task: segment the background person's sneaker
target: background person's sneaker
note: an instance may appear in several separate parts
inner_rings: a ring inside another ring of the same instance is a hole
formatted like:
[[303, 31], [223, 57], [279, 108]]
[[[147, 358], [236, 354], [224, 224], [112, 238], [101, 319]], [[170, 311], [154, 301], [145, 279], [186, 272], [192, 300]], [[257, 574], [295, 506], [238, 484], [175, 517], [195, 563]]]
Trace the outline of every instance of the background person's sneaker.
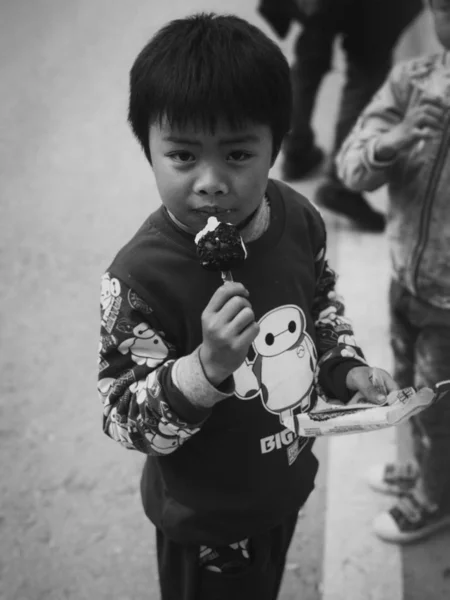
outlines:
[[386, 542], [404, 544], [419, 541], [447, 527], [450, 527], [450, 513], [444, 513], [435, 506], [426, 505], [417, 498], [413, 492], [408, 492], [401, 497], [396, 505], [386, 512], [380, 514], [373, 522], [373, 531], [379, 538]]
[[407, 463], [387, 463], [375, 465], [368, 471], [367, 481], [371, 488], [376, 491], [386, 494], [399, 496], [413, 489], [418, 479], [418, 469], [415, 463], [409, 462]]

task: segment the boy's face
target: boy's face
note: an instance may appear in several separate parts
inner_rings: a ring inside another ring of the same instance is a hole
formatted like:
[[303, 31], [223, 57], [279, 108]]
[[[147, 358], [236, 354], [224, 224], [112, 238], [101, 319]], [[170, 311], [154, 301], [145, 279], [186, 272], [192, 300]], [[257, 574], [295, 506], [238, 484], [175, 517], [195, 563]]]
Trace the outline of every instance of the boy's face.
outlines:
[[260, 204], [266, 189], [272, 154], [272, 135], [269, 126], [250, 123], [238, 131], [230, 129], [226, 124], [219, 121], [214, 134], [189, 126], [182, 129], [173, 129], [165, 119], [161, 126], [157, 123], [150, 126], [149, 141], [153, 169], [158, 189], [163, 203], [170, 212], [194, 234], [205, 226], [208, 217], [215, 216], [221, 221], [237, 225], [247, 218]]
[[450, 0], [431, 0], [430, 3], [432, 10], [436, 34], [440, 42], [445, 49], [450, 49]]

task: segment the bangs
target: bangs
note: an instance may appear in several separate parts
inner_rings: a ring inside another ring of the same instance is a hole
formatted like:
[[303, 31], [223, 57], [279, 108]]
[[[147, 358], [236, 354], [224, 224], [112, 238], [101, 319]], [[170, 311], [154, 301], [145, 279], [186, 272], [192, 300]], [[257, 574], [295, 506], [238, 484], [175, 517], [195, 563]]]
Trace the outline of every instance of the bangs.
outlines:
[[177, 94], [170, 98], [166, 96], [165, 102], [155, 107], [155, 116], [150, 118], [150, 124], [157, 120], [161, 124], [166, 119], [172, 129], [182, 130], [189, 126], [197, 130], [215, 134], [218, 121], [224, 122], [231, 130], [242, 130], [248, 122], [264, 122], [263, 117], [259, 118], [254, 112], [252, 103], [246, 104], [241, 97], [237, 102], [235, 97], [230, 97], [227, 102], [227, 95], [223, 93], [219, 86], [216, 90], [207, 85], [208, 100], [205, 104], [203, 92], [199, 87], [196, 91], [192, 88], [187, 89], [183, 102]]
[[239, 64], [239, 48], [224, 48], [223, 52], [212, 53], [208, 47], [207, 40], [201, 40], [201, 44], [192, 52], [184, 54], [173, 69], [162, 77], [155, 73], [159, 86], [152, 100], [149, 117], [151, 122], [167, 118], [171, 126], [182, 128], [188, 124], [213, 133], [219, 120], [223, 120], [233, 129], [240, 129], [248, 121], [266, 123], [271, 110], [270, 91], [266, 85], [264, 71], [260, 73], [253, 68], [247, 71], [244, 64]]

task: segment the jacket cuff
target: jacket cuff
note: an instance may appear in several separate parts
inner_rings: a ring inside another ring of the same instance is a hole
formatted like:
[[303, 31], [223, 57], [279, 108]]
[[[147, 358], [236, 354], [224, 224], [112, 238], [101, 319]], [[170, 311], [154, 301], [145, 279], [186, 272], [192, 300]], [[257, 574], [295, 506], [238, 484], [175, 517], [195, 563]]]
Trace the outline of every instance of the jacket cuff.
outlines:
[[199, 426], [211, 415], [211, 409], [207, 407], [196, 406], [191, 402], [175, 383], [173, 373], [175, 362], [174, 360], [167, 368], [161, 370], [159, 375], [160, 385], [165, 391], [165, 400], [179, 420], [185, 422], [190, 426]]
[[210, 383], [205, 374], [199, 356], [199, 347], [192, 354], [182, 357], [175, 361], [172, 371], [172, 378], [174, 383], [186, 398], [196, 407], [209, 409], [218, 402], [234, 394], [235, 387], [233, 378], [229, 377], [217, 388]]
[[355, 392], [350, 390], [346, 386], [346, 378], [348, 373], [352, 368], [357, 367], [364, 366], [365, 362], [352, 358], [337, 358], [324, 362], [321, 366], [318, 376], [318, 383], [328, 397], [336, 399], [348, 404]]

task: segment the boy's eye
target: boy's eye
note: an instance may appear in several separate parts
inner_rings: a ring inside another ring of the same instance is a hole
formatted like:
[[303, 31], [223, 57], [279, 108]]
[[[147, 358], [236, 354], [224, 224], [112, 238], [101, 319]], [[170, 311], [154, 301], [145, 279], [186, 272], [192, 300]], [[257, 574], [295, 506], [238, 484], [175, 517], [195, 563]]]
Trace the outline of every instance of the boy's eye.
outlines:
[[177, 162], [182, 163], [186, 163], [191, 162], [195, 159], [194, 155], [190, 152], [186, 151], [180, 151], [176, 152], [173, 152], [167, 155], [171, 158]]
[[234, 151], [229, 154], [229, 158], [234, 161], [239, 162], [245, 161], [251, 157], [251, 155], [249, 152], [241, 150], [237, 150], [235, 151]]

